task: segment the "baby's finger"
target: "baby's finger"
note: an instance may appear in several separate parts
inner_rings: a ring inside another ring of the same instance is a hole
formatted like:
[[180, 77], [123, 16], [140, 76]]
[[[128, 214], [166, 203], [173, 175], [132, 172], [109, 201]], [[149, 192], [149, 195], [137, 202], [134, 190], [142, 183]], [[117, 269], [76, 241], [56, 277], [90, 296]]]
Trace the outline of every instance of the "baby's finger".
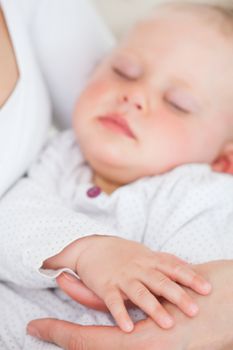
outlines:
[[128, 295], [129, 299], [142, 310], [148, 315], [161, 327], [167, 329], [172, 327], [174, 323], [173, 319], [158, 301], [154, 295], [139, 281], [135, 280], [124, 283], [124, 285], [120, 286], [123, 292]]
[[114, 318], [116, 322], [121, 329], [126, 332], [130, 332], [134, 329], [134, 325], [128, 313], [126, 308], [121, 294], [119, 290], [113, 288], [107, 291], [105, 298], [104, 296], [104, 301], [110, 312]]
[[196, 292], [200, 294], [205, 295], [209, 294], [211, 290], [211, 286], [210, 283], [205, 280], [202, 276], [198, 274], [192, 269], [190, 265], [186, 264], [181, 264], [176, 261], [171, 260], [171, 261], [167, 260], [169, 261], [163, 261], [163, 263], [159, 264], [156, 265], [156, 269], [157, 269], [164, 274], [172, 279], [172, 280], [192, 289]]
[[164, 298], [177, 306], [182, 311], [187, 315], [191, 317], [195, 316], [198, 312], [198, 307], [196, 303], [192, 299], [184, 289], [165, 275], [157, 270], [151, 269], [150, 272], [141, 276], [141, 282], [148, 287], [150, 291], [158, 296], [162, 296]]

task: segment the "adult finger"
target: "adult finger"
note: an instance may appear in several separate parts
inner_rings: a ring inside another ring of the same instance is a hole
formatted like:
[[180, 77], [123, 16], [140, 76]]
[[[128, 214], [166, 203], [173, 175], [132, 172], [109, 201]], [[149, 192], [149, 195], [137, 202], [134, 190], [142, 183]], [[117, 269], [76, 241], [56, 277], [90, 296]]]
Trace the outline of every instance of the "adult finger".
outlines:
[[28, 324], [27, 331], [30, 335], [51, 343], [55, 344], [66, 350], [119, 350], [119, 349], [123, 350], [122, 347], [123, 333], [118, 330], [120, 329], [116, 327], [96, 326], [82, 326], [68, 322], [54, 319], [41, 319], [32, 321]]
[[83, 305], [93, 309], [104, 311], [108, 311], [108, 310], [104, 302], [94, 293], [79, 280], [74, 276], [68, 273], [63, 273], [56, 278], [57, 282], [60, 288], [68, 295], [74, 300]]
[[[104, 302], [94, 293], [87, 287], [83, 284], [83, 282], [75, 277], [68, 273], [63, 273], [58, 276], [56, 280], [59, 287], [69, 296], [74, 300], [83, 305], [93, 309], [102, 311], [106, 312], [110, 312], [109, 311]], [[128, 309], [129, 308], [135, 307], [134, 303], [133, 305], [128, 299], [125, 303]]]

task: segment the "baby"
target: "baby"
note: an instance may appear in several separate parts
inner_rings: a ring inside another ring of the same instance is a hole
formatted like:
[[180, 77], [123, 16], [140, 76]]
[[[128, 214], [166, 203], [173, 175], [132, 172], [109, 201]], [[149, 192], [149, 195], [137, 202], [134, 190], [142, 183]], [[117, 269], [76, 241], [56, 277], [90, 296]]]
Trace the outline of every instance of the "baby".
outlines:
[[[233, 258], [233, 242], [231, 230], [233, 217], [233, 181], [231, 176], [216, 173], [233, 173], [233, 11], [212, 6], [179, 3], [160, 6], [149, 18], [137, 24], [118, 48], [100, 64], [89, 83], [78, 100], [74, 114], [74, 131], [69, 131], [57, 136], [46, 148], [29, 172], [3, 200], [0, 209], [1, 232], [7, 237], [4, 241], [7, 258], [1, 253], [1, 265], [5, 271], [4, 279], [12, 282], [24, 315], [29, 308], [25, 294], [35, 306], [38, 296], [31, 297], [28, 288], [38, 288], [55, 287], [54, 278], [63, 271], [76, 272], [85, 285], [103, 300], [117, 323], [125, 331], [132, 331], [133, 324], [123, 301], [130, 300], [164, 328], [169, 328], [175, 323], [156, 297], [161, 296], [178, 306], [186, 314], [193, 317], [199, 310], [181, 285], [186, 286], [203, 295], [209, 294], [211, 286], [198, 275], [181, 258], [195, 263], [209, 260]], [[61, 317], [85, 324], [105, 323], [112, 324], [112, 320], [103, 314], [92, 311], [92, 317], [88, 309], [82, 309], [66, 299], [67, 313]], [[43, 305], [37, 305], [39, 311], [31, 312], [30, 317], [57, 316], [52, 305], [48, 312], [50, 296], [46, 297], [46, 289], [42, 298], [47, 301], [47, 310], [42, 312]], [[64, 301], [64, 296], [55, 290], [52, 300]], [[7, 310], [1, 304], [1, 309], [7, 320]], [[138, 315], [132, 312], [131, 317], [138, 320]]]

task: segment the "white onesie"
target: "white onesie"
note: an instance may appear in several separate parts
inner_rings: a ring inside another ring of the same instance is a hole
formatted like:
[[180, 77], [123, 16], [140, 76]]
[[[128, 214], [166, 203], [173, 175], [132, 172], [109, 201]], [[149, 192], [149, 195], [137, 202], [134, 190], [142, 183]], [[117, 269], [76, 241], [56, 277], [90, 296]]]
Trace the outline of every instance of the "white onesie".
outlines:
[[[74, 240], [87, 235], [97, 234], [114, 235], [141, 242], [155, 250], [171, 252], [193, 263], [198, 263], [212, 260], [233, 258], [233, 178], [228, 175], [223, 175], [212, 172], [209, 166], [196, 164], [183, 166], [163, 175], [145, 178], [118, 189], [110, 195], [96, 191], [91, 182], [92, 173], [82, 156], [72, 131], [68, 131], [57, 136], [46, 147], [38, 160], [31, 168], [26, 177], [20, 180], [14, 188], [0, 201], [0, 230], [1, 234], [0, 257], [0, 279], [6, 281], [5, 285], [0, 285], [0, 303], [1, 315], [0, 338], [0, 349], [44, 349], [48, 350], [58, 348], [53, 345], [45, 343], [25, 335], [26, 324], [31, 319], [41, 317], [56, 317], [83, 324], [113, 324], [111, 316], [95, 311], [90, 310], [72, 301], [57, 288], [54, 278], [59, 272], [40, 270], [43, 260], [57, 253]], [[144, 314], [135, 308], [131, 314], [135, 321], [142, 318]]]

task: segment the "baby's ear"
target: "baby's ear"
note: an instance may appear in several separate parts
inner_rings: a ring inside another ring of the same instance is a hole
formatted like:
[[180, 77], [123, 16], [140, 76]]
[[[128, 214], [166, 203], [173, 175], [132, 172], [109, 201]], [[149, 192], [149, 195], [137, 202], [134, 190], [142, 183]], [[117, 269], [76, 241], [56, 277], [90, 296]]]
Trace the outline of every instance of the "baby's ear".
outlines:
[[212, 169], [217, 172], [219, 172], [231, 174], [233, 175], [233, 142], [228, 142], [230, 143], [227, 143], [221, 153], [218, 157], [212, 164]]

